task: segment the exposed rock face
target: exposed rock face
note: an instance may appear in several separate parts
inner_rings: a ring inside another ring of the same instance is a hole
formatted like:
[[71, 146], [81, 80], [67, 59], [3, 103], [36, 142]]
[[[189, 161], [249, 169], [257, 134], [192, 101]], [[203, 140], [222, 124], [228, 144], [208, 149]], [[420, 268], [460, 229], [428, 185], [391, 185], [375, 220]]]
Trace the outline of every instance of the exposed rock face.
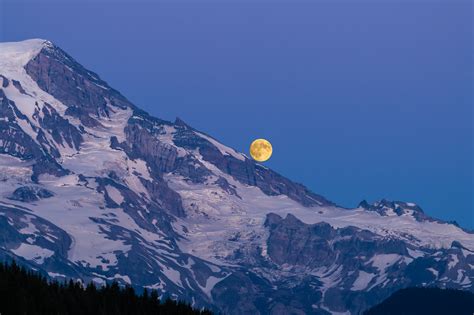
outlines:
[[185, 212], [182, 205], [181, 196], [177, 193], [168, 187], [167, 183], [162, 180], [149, 181], [142, 178], [141, 182], [147, 190], [151, 196], [152, 200], [162, 205], [164, 209], [168, 209], [171, 213], [179, 217], [185, 216]]
[[53, 107], [50, 104], [46, 103], [42, 109], [42, 113], [41, 117], [37, 111], [36, 116], [41, 127], [49, 133], [51, 134], [55, 142], [63, 146], [67, 145], [75, 150], [79, 150], [80, 145], [83, 140], [82, 136], [80, 132], [77, 128], [70, 124], [68, 120], [61, 117]]
[[69, 106], [65, 112], [65, 116], [66, 115], [78, 118], [82, 124], [86, 127], [98, 127], [102, 126], [96, 119], [92, 118], [86, 110], [80, 107], [76, 106]]
[[[269, 214], [265, 224], [269, 227], [270, 233], [268, 240], [268, 254], [273, 261], [281, 266], [291, 266], [313, 270], [324, 268], [329, 271], [331, 266], [338, 266], [342, 267], [336, 280], [339, 284], [324, 291], [326, 305], [333, 311], [341, 312], [348, 308], [355, 314], [367, 308], [382, 296], [387, 297], [395, 287], [420, 286], [430, 283], [443, 276], [447, 278], [446, 274], [434, 274], [429, 270], [438, 270], [449, 273], [449, 263], [440, 260], [435, 257], [452, 255], [472, 260], [472, 255], [464, 256], [461, 251], [456, 250], [456, 244], [441, 252], [429, 251], [429, 255], [413, 259], [409, 252], [414, 250], [411, 246], [399, 240], [382, 238], [368, 231], [350, 227], [335, 229], [325, 223], [319, 223], [311, 225], [305, 224], [290, 214], [284, 219], [274, 214]], [[369, 290], [383, 279], [383, 285], [373, 293]], [[383, 270], [383, 277], [374, 276]]]
[[80, 279], [100, 284], [115, 280], [135, 287], [156, 289], [163, 296], [180, 297], [197, 307], [206, 306], [228, 314], [355, 314], [381, 301], [399, 288], [410, 286], [442, 286], [474, 291], [474, 235], [453, 224], [431, 218], [415, 204], [384, 200], [371, 204], [363, 202], [355, 209], [344, 209], [254, 161], [190, 126], [180, 119], [170, 122], [155, 118], [137, 108], [93, 73], [85, 69], [62, 50], [48, 42], [34, 40], [18, 43], [0, 44], [0, 259], [14, 259], [58, 279]]
[[31, 178], [32, 181], [36, 183], [39, 181], [39, 176], [44, 174], [51, 175], [58, 177], [63, 176], [70, 174], [70, 172], [62, 167], [56, 160], [49, 156], [46, 155], [39, 158], [35, 159], [35, 163], [32, 168], [33, 172]]
[[422, 209], [418, 205], [401, 201], [391, 201], [383, 199], [380, 201], [376, 202], [372, 205], [368, 204], [365, 200], [360, 203], [359, 206], [369, 211], [374, 211], [380, 214], [385, 216], [396, 215], [398, 216], [409, 215], [413, 216], [416, 220], [420, 221], [429, 220], [435, 220], [426, 215]]
[[0, 205], [0, 228], [3, 236], [0, 240], [0, 245], [2, 249], [7, 249], [6, 254], [2, 254], [3, 257], [16, 257], [33, 266], [37, 265], [41, 265], [45, 268], [51, 268], [58, 272], [73, 275], [77, 275], [76, 270], [67, 263], [67, 252], [71, 245], [72, 241], [68, 234], [64, 230], [37, 216], [18, 208], [5, 207]]
[[[61, 49], [47, 42], [40, 53], [25, 66], [27, 73], [34, 79], [41, 89], [49, 93], [68, 107], [80, 107], [86, 112], [94, 117], [107, 116], [114, 107], [123, 108], [132, 106], [121, 94], [111, 88], [103, 81], [99, 79], [98, 75], [84, 68], [71, 57]], [[108, 104], [112, 105], [112, 109], [108, 107]]]
[[294, 183], [277, 173], [256, 163], [248, 158], [243, 159], [238, 159], [231, 155], [223, 155], [217, 147], [208, 140], [196, 134], [192, 128], [186, 125], [182, 126], [184, 123], [179, 119], [178, 124], [179, 128], [174, 138], [174, 143], [178, 146], [190, 150], [198, 150], [204, 160], [211, 163], [224, 172], [244, 184], [259, 187], [266, 195], [285, 195], [305, 206], [322, 205], [333, 205], [333, 203], [318, 195], [311, 192], [301, 184]]
[[54, 194], [50, 191], [46, 189], [40, 187], [34, 186], [23, 186], [18, 188], [13, 192], [13, 193], [10, 199], [24, 202], [28, 202], [37, 201], [41, 199], [50, 198], [54, 196]]
[[129, 155], [133, 157], [143, 157], [147, 159], [146, 161], [157, 174], [163, 174], [172, 171], [175, 167], [176, 160], [178, 156], [177, 149], [156, 139], [156, 136], [148, 130], [143, 128], [140, 124], [131, 124], [126, 129], [127, 143], [129, 146]]
[[15, 80], [12, 80], [13, 85], [20, 93], [26, 95], [30, 95], [22, 88], [24, 87], [22, 87], [20, 82]]
[[[27, 160], [42, 155], [41, 148], [34, 141], [18, 124], [18, 120], [23, 120], [28, 125], [28, 119], [17, 108], [14, 102], [7, 98], [3, 90], [0, 90], [0, 114], [3, 119], [0, 122], [0, 152]], [[5, 78], [3, 82], [8, 82]]]
[[[51, 145], [44, 135], [44, 132], [31, 123], [30, 119], [19, 110], [15, 102], [7, 98], [4, 91], [0, 89], [0, 114], [4, 117], [0, 121], [0, 154], [5, 154], [25, 160], [34, 160], [32, 180], [36, 181], [39, 175], [46, 173], [57, 175], [64, 175], [68, 173], [53, 159], [60, 156], [57, 149]], [[25, 132], [25, 129], [31, 132], [37, 132], [36, 138], [32, 138], [32, 135]], [[10, 82], [5, 77], [3, 82]]]
[[268, 240], [268, 254], [272, 261], [280, 265], [286, 264], [316, 267], [332, 264], [335, 260], [336, 254], [332, 249], [329, 242], [336, 238], [336, 233], [328, 223], [319, 223], [312, 226], [305, 225], [295, 217], [289, 214], [283, 221], [278, 215], [272, 214], [268, 214], [265, 225], [269, 227], [270, 233]]

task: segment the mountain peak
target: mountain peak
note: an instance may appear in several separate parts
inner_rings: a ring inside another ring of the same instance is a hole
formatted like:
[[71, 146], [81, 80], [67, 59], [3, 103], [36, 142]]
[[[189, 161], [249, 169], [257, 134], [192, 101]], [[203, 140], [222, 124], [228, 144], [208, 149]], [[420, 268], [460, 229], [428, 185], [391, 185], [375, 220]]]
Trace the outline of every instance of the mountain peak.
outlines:
[[192, 129], [186, 122], [179, 117], [176, 117], [174, 124], [178, 126], [185, 127], [187, 128]]
[[24, 41], [12, 42], [8, 42], [0, 43], [0, 69], [10, 68], [17, 67], [23, 67], [32, 59], [44, 48], [54, 46], [50, 41], [42, 39], [29, 39]]
[[51, 41], [45, 39], [37, 38], [31, 38], [33, 39], [28, 39], [19, 41], [5, 42], [0, 42], [0, 47], [10, 46], [11, 47], [15, 47], [21, 49], [35, 48], [42, 47], [46, 45], [53, 45]]

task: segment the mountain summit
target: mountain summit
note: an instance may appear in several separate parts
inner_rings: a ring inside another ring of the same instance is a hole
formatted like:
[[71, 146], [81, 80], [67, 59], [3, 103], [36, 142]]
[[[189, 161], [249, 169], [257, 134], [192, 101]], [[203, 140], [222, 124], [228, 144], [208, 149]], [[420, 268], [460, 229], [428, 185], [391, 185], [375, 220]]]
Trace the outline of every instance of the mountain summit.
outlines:
[[114, 280], [140, 288], [157, 289], [160, 295], [187, 300], [196, 307], [205, 306], [231, 314], [339, 314], [356, 313], [383, 300], [398, 289], [410, 286], [442, 286], [474, 291], [474, 236], [455, 225], [430, 218], [415, 204], [383, 200], [372, 205], [364, 201], [356, 209], [345, 209], [260, 164], [178, 119], [173, 123], [153, 117], [131, 103], [94, 73], [86, 69], [60, 48], [45, 40], [30, 40], [0, 45], [0, 258], [16, 260], [57, 279], [73, 279], [100, 284]]

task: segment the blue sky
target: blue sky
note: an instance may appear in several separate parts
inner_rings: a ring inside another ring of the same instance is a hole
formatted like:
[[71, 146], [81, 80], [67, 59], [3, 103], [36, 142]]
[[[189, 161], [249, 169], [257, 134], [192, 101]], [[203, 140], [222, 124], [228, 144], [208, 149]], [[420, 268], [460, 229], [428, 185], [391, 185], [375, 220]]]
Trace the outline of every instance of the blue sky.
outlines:
[[372, 201], [383, 198], [416, 202], [431, 216], [457, 221], [463, 226], [474, 228], [473, 137], [473, 54], [472, 1], [396, 1], [392, 0], [378, 1], [192, 1], [44, 1], [4, 0], [0, 5], [0, 35], [2, 42], [38, 37], [52, 40], [120, 91], [136, 104], [158, 117], [173, 120], [177, 115], [196, 128], [205, 131], [228, 145], [245, 152], [253, 138], [263, 137], [272, 141], [275, 152], [268, 166], [343, 206], [354, 207], [363, 199]]

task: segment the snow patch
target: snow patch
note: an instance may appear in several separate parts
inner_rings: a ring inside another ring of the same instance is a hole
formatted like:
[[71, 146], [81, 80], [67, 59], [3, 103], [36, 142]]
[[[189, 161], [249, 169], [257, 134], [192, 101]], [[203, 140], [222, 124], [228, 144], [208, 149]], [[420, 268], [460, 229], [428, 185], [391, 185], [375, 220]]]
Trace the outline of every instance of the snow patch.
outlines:
[[41, 51], [41, 49], [45, 47], [45, 45], [50, 44], [48, 41], [41, 39], [31, 39], [18, 42], [6, 42], [0, 43], [0, 70], [3, 74], [7, 74], [11, 71], [16, 71], [20, 68], [22, 68]]
[[439, 274], [439, 272], [433, 268], [427, 268], [428, 271], [432, 272], [435, 277], [438, 278]]
[[12, 249], [11, 251], [16, 255], [24, 258], [27, 260], [33, 261], [39, 264], [40, 264], [44, 263], [45, 259], [50, 257], [55, 254], [54, 253], [54, 252], [48, 249], [39, 246], [23, 243], [16, 249]]
[[48, 272], [48, 275], [53, 278], [62, 277], [62, 278], [66, 278], [66, 275], [59, 273], [52, 272]]
[[377, 268], [380, 272], [383, 272], [388, 268], [400, 260], [401, 256], [397, 254], [378, 254], [380, 255], [376, 255], [367, 262], [367, 264], [371, 264], [372, 266]]
[[127, 283], [127, 284], [131, 284], [131, 281], [129, 277], [130, 276], [118, 274], [115, 274], [113, 278], [114, 279], [120, 279]]
[[351, 289], [353, 291], [360, 291], [366, 289], [371, 280], [376, 276], [375, 274], [364, 272], [366, 271], [359, 271], [359, 273], [358, 277], [354, 282]]
[[121, 205], [124, 200], [124, 198], [119, 190], [113, 186], [109, 185], [107, 185], [106, 188], [109, 196], [116, 204]]
[[448, 269], [452, 269], [454, 267], [458, 264], [459, 260], [456, 254], [450, 254], [451, 259], [448, 264]]
[[168, 266], [160, 264], [163, 269], [163, 272], [168, 279], [177, 285], [181, 287], [183, 287], [183, 285], [181, 281], [181, 277], [180, 273], [176, 270], [168, 267]]

